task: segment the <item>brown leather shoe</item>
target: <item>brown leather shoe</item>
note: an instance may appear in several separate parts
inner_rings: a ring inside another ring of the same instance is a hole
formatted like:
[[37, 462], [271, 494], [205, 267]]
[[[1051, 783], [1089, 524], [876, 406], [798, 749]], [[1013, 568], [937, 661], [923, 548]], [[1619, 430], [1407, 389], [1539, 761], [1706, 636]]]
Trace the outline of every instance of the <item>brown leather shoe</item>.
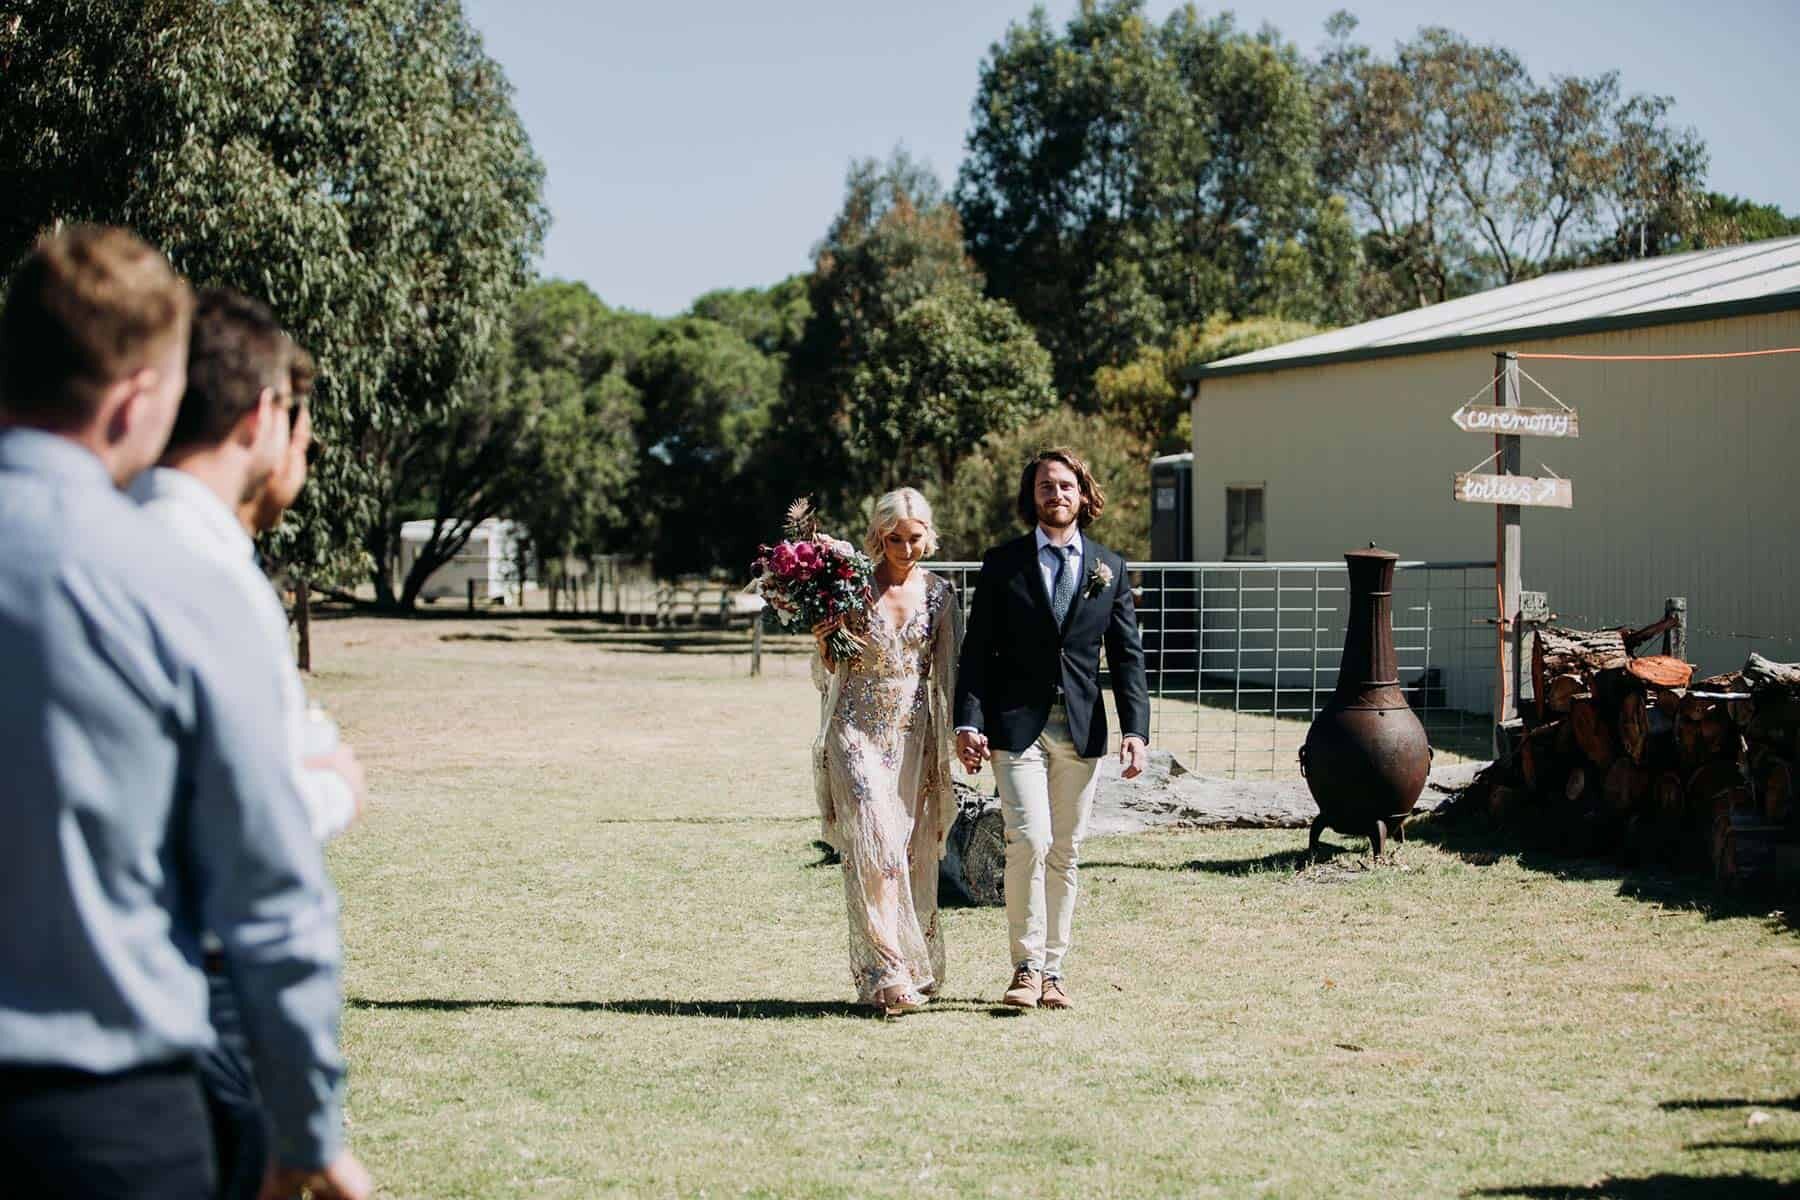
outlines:
[[1010, 986], [1001, 999], [1004, 1004], [1024, 1008], [1034, 1008], [1039, 1006], [1043, 983], [1041, 973], [1027, 965], [1021, 965], [1016, 970]]
[[1040, 1005], [1046, 1009], [1071, 1009], [1075, 1006], [1067, 993], [1061, 977], [1046, 977], [1043, 981]]

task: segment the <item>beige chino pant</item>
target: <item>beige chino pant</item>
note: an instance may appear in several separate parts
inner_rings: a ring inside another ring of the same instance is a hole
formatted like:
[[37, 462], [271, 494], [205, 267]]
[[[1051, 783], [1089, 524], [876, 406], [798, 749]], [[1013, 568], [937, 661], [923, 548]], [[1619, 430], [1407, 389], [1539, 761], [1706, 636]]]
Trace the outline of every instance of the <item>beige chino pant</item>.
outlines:
[[1016, 753], [996, 749], [991, 753], [1000, 793], [1006, 847], [1005, 896], [1013, 967], [1026, 965], [1058, 977], [1071, 942], [1071, 927], [1077, 892], [1078, 851], [1084, 838], [1095, 791], [1098, 759], [1080, 757], [1071, 739], [1065, 706], [1053, 705], [1047, 727], [1030, 749]]

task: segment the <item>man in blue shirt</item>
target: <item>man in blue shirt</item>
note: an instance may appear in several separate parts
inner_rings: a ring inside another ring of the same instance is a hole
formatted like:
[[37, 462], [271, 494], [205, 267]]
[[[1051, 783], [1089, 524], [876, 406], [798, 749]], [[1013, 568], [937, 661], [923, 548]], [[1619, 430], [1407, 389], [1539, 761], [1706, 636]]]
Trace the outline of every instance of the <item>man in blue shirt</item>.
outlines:
[[255, 667], [261, 635], [227, 576], [180, 545], [117, 490], [161, 455], [183, 390], [192, 296], [161, 256], [123, 230], [73, 227], [44, 239], [13, 277], [0, 325], [0, 663], [0, 738], [9, 764], [0, 781], [0, 1009], [0, 1179], [23, 1194], [187, 1198], [214, 1194], [212, 1146], [192, 1059], [213, 1045], [199, 944], [203, 930], [218, 936], [264, 1088], [280, 1179], [319, 1198], [368, 1195], [368, 1178], [343, 1146], [336, 906], [285, 749], [280, 682]]

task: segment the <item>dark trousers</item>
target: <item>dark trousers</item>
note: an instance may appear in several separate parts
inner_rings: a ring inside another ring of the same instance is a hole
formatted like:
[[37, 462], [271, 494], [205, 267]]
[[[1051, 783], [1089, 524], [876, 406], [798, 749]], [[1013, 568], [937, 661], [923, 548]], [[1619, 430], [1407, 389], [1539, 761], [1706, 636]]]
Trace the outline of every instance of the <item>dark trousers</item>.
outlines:
[[102, 1076], [57, 1069], [0, 1067], [0, 1194], [37, 1197], [76, 1197], [110, 1200], [209, 1200], [216, 1195], [214, 1150], [205, 1101], [192, 1067], [185, 1063]]
[[217, 1036], [217, 1046], [196, 1062], [211, 1119], [216, 1144], [219, 1200], [257, 1200], [273, 1144], [253, 1072], [248, 1043], [234, 990], [220, 962], [208, 961], [207, 974], [210, 993], [210, 1019]]

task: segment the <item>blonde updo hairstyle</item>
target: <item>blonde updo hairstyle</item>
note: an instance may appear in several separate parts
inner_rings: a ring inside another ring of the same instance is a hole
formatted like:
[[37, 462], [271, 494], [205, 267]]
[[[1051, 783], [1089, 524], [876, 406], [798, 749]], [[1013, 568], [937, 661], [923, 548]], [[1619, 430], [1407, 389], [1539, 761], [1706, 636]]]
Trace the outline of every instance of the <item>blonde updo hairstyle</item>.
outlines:
[[884, 555], [884, 538], [903, 520], [912, 519], [922, 521], [926, 530], [924, 557], [930, 557], [938, 550], [938, 538], [930, 504], [920, 492], [909, 486], [883, 494], [876, 502], [872, 511], [864, 548], [873, 561], [879, 563]]

